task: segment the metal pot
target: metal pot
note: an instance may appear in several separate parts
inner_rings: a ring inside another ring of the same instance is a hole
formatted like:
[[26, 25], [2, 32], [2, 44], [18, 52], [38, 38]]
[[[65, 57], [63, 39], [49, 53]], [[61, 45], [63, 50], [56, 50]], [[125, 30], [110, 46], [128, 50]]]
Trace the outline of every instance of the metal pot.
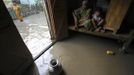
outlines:
[[56, 59], [52, 59], [50, 62], [49, 67], [49, 71], [50, 75], [60, 75], [60, 74], [62, 71], [62, 67], [60, 62]]

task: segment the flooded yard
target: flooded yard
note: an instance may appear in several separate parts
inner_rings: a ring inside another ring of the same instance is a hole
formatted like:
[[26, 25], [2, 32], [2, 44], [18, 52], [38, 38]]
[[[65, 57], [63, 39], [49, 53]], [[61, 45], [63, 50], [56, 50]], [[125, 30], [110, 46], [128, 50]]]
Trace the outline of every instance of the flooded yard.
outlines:
[[19, 32], [22, 37], [22, 38], [29, 49], [33, 56], [34, 57], [37, 55], [45, 48], [51, 43], [49, 31], [46, 19], [44, 13], [45, 12], [41, 12], [37, 14], [36, 14], [26, 17], [25, 17], [23, 22], [21, 22], [18, 20], [14, 20], [14, 22]]

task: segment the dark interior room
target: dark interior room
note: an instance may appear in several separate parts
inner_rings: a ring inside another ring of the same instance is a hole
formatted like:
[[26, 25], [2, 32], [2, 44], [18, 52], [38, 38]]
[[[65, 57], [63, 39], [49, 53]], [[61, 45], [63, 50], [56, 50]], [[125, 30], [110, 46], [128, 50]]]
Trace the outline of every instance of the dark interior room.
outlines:
[[1, 58], [0, 65], [0, 75], [134, 75], [134, 39], [134, 20], [133, 22], [134, 16], [134, 0], [0, 0], [0, 60]]

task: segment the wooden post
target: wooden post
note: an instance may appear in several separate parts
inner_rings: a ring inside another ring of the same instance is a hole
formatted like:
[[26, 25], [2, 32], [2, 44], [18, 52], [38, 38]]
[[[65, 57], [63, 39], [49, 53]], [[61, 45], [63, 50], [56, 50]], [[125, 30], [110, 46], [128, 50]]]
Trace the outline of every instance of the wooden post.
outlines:
[[66, 11], [67, 9], [66, 4], [66, 0], [54, 0], [56, 1], [51, 0], [47, 0], [49, 13], [50, 20], [52, 29], [54, 33], [54, 38], [55, 40], [59, 40], [63, 39], [67, 37], [68, 33], [67, 30], [68, 32], [67, 21], [67, 11]]
[[133, 29], [130, 33], [130, 34], [129, 38], [125, 41], [121, 49], [119, 49], [121, 53], [126, 53], [126, 52], [128, 48], [132, 42], [134, 38], [134, 31]]

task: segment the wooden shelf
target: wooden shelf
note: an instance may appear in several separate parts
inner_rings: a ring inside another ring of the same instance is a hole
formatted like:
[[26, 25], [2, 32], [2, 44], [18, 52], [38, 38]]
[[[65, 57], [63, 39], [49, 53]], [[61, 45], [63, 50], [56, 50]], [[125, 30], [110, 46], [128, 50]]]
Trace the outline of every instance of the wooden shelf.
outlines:
[[109, 38], [113, 39], [122, 40], [127, 40], [125, 39], [129, 38], [129, 34], [114, 34], [111, 32], [105, 32], [103, 33], [99, 32], [95, 32], [89, 31], [84, 28], [80, 28], [77, 30], [74, 29], [74, 26], [69, 26], [69, 30], [70, 30], [74, 31], [88, 34], [96, 36]]

